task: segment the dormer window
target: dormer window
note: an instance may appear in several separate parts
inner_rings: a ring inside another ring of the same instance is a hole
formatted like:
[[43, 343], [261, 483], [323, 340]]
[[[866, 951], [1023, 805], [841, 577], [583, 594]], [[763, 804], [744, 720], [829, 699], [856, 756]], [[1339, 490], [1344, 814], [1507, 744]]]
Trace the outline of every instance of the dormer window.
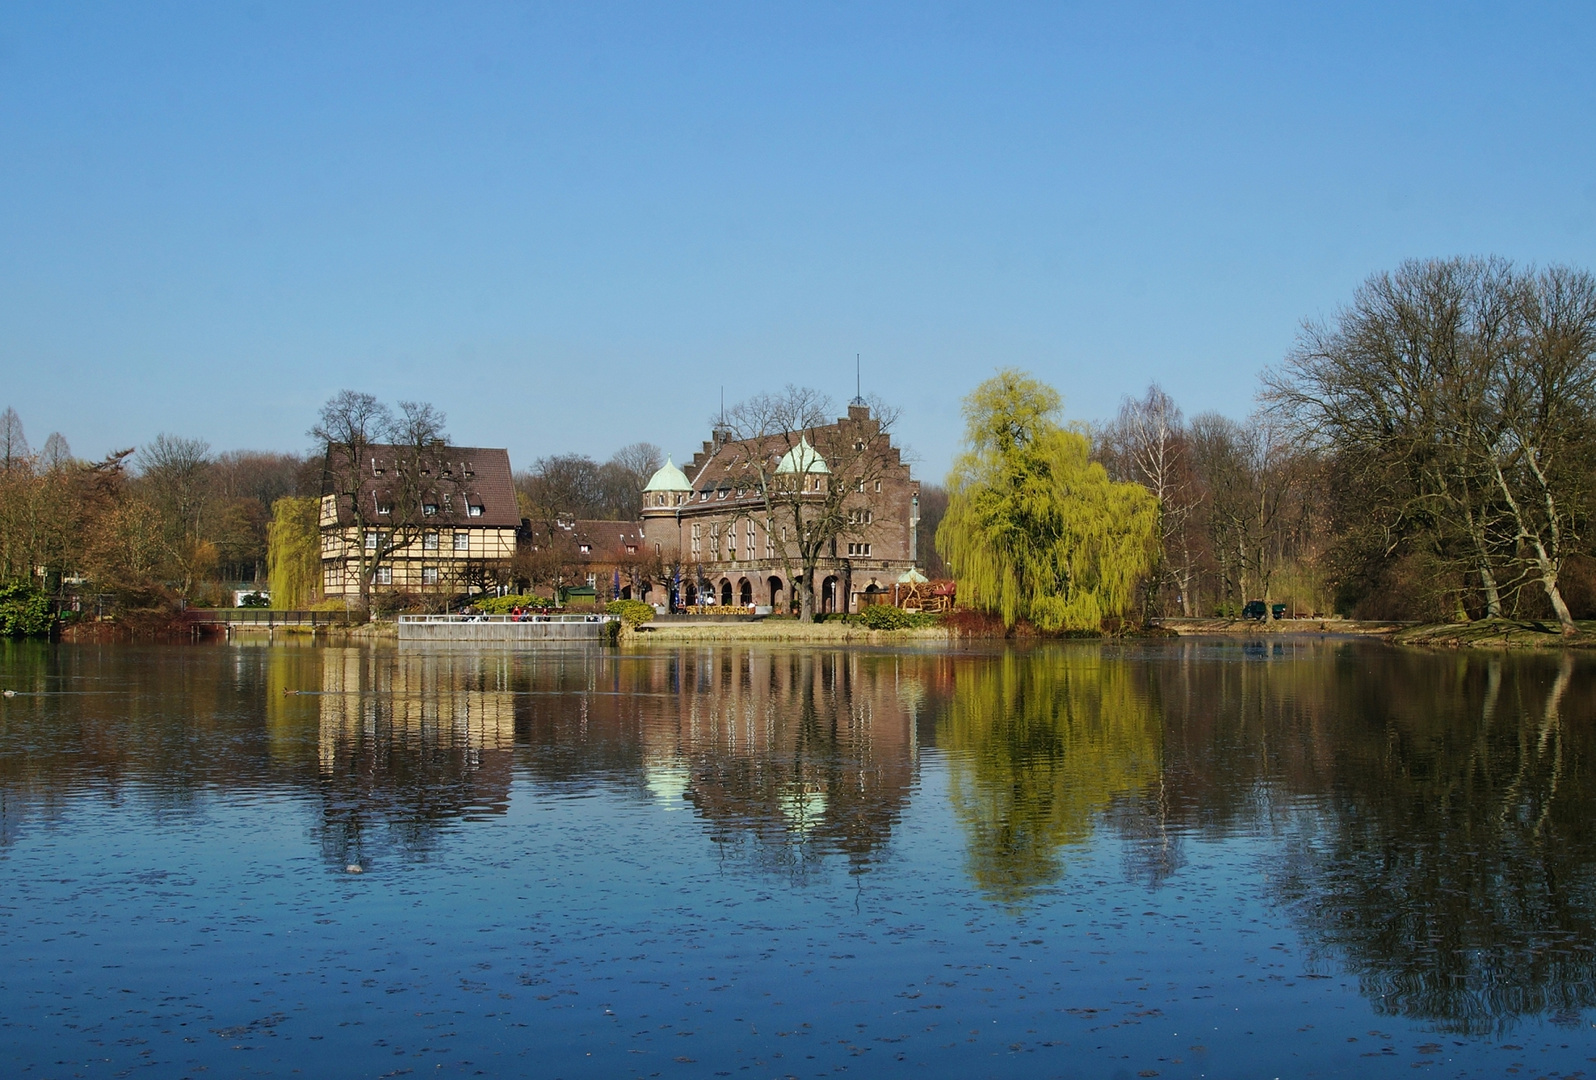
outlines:
[[426, 516], [432, 516], [438, 514], [438, 505], [434, 503], [423, 504], [423, 514]]
[[389, 503], [384, 503], [379, 500], [376, 504], [376, 512], [380, 515], [390, 515], [392, 512], [392, 505]]
[[378, 463], [377, 459], [373, 457], [371, 463], [373, 475], [382, 475], [384, 471], [382, 467]]
[[585, 543], [578, 544], [578, 550], [580, 554], [591, 554], [591, 544]]
[[484, 507], [477, 504], [468, 504], [468, 516], [473, 517], [479, 517], [484, 515]]
[[625, 544], [625, 550], [627, 554], [636, 554], [638, 550], [637, 544]]

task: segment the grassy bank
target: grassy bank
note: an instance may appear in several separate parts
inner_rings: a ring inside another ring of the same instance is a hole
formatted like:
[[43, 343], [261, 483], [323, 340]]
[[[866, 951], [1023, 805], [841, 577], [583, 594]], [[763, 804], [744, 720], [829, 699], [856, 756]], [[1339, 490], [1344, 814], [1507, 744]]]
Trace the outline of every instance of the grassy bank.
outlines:
[[1255, 636], [1262, 634], [1320, 634], [1378, 636], [1390, 636], [1411, 628], [1412, 624], [1386, 621], [1366, 621], [1332, 618], [1306, 618], [1284, 619], [1268, 622], [1246, 619], [1212, 618], [1166, 618], [1157, 621], [1158, 627], [1180, 636], [1206, 635]]
[[1398, 644], [1437, 648], [1544, 649], [1574, 648], [1587, 649], [1596, 648], [1596, 621], [1578, 622], [1579, 632], [1571, 636], [1563, 635], [1556, 624], [1537, 621], [1496, 619], [1461, 623], [1429, 624], [1407, 627], [1391, 635], [1391, 640]]

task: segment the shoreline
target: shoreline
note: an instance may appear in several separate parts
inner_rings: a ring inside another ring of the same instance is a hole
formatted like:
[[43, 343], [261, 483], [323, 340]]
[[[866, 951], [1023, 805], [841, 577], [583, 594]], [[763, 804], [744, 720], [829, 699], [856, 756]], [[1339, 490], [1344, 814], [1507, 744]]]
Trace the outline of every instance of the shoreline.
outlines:
[[[1466, 623], [1424, 623], [1339, 619], [1284, 619], [1272, 623], [1226, 618], [1172, 618], [1155, 621], [1150, 632], [1132, 633], [1116, 640], [1144, 640], [1201, 637], [1256, 638], [1262, 636], [1329, 638], [1375, 638], [1395, 645], [1433, 650], [1448, 649], [1526, 650], [1596, 649], [1596, 620], [1581, 623], [1577, 634], [1566, 638], [1554, 624], [1536, 620], [1478, 620]], [[896, 644], [949, 644], [957, 642], [1036, 643], [1050, 639], [1041, 636], [961, 633], [952, 625], [881, 631], [843, 622], [805, 623], [784, 619], [753, 622], [701, 623], [648, 623], [621, 631], [618, 644], [623, 647], [710, 643], [778, 643], [832, 646], [878, 646]], [[389, 620], [345, 626], [278, 627], [272, 632], [250, 626], [234, 627], [233, 638], [255, 641], [290, 639], [313, 643], [346, 644], [397, 640], [397, 625]], [[112, 644], [191, 639], [187, 632], [154, 630], [122, 623], [97, 623], [69, 627], [57, 640], [67, 643]], [[1094, 640], [1113, 641], [1117, 637], [1106, 635]]]
[[636, 628], [628, 628], [622, 632], [619, 645], [684, 644], [715, 642], [785, 642], [815, 644], [889, 644], [897, 642], [946, 642], [955, 640], [955, 635], [949, 627], [930, 627], [894, 630], [872, 630], [864, 626], [841, 623], [804, 623], [786, 619], [758, 622], [724, 623], [646, 623]]

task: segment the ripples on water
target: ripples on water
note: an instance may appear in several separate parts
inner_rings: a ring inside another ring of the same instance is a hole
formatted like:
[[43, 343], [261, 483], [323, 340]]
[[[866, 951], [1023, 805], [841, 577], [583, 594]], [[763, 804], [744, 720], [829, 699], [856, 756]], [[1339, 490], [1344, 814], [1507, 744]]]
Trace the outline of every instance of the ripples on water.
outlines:
[[724, 1075], [1173, 1076], [1574, 1073], [1596, 1055], [1596, 853], [1590, 664], [1566, 657], [1411, 654], [1374, 644], [1284, 640], [934, 652], [744, 649], [511, 653], [271, 646], [136, 648], [2, 646], [0, 714], [0, 1059], [15, 1076], [250, 1074]]

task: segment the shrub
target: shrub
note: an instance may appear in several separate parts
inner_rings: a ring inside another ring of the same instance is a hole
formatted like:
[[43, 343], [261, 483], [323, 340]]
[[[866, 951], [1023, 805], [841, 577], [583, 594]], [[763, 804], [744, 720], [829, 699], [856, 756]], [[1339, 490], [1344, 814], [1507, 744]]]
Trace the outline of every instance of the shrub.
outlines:
[[886, 604], [872, 604], [864, 607], [860, 613], [860, 621], [871, 630], [898, 630], [908, 628], [911, 624], [911, 616], [906, 612], [894, 606]]
[[616, 600], [609, 603], [606, 608], [607, 613], [618, 615], [627, 627], [634, 627], [647, 622], [654, 618], [656, 613], [652, 605], [636, 600]]
[[0, 586], [0, 636], [17, 637], [48, 637], [55, 628], [56, 618], [51, 609], [48, 595], [24, 582]]
[[244, 595], [240, 598], [239, 607], [244, 608], [268, 608], [270, 604], [270, 600], [259, 592], [253, 592]]
[[471, 600], [471, 605], [479, 612], [486, 614], [510, 614], [514, 608], [519, 607], [526, 611], [545, 613], [555, 610], [553, 600], [532, 594], [514, 594], [500, 597], [478, 597]]

